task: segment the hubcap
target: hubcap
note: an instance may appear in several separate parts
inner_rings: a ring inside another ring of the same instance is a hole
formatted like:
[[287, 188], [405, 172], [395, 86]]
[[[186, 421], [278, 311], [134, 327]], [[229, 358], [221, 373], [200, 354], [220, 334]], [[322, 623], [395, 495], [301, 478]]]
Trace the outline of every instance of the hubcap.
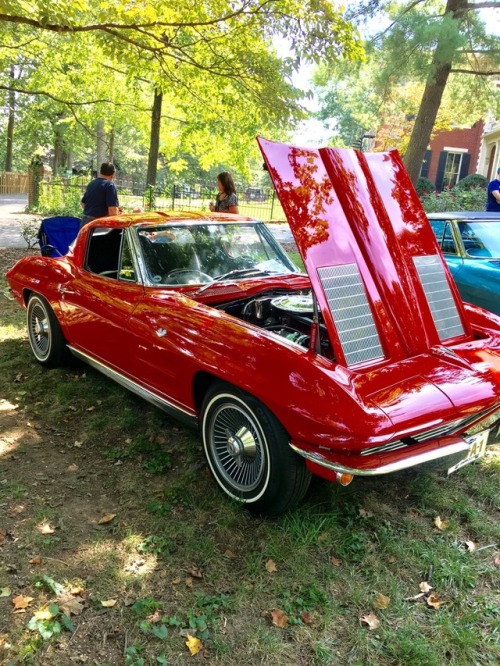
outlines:
[[45, 311], [39, 304], [35, 304], [31, 311], [29, 325], [30, 338], [35, 355], [42, 359], [47, 353], [50, 346], [50, 332], [49, 323]]
[[212, 416], [211, 422], [210, 445], [213, 460], [219, 474], [233, 489], [242, 492], [252, 491], [258, 486], [264, 475], [266, 462], [264, 454], [263, 437], [259, 424], [253, 417], [251, 413], [234, 403], [226, 403], [218, 407]]

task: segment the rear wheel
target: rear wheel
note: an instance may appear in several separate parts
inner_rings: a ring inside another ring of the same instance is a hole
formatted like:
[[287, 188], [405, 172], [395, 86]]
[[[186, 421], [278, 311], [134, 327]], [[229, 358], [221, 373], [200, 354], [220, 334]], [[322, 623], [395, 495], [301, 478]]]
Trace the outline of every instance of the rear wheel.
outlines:
[[270, 515], [278, 515], [295, 506], [302, 500], [308, 488], [311, 476], [302, 459], [292, 451], [286, 431], [270, 411], [259, 401], [248, 393], [226, 384], [218, 383], [208, 393], [202, 406], [201, 427], [205, 453], [212, 472], [224, 492], [232, 498], [245, 504], [247, 508], [255, 512]]
[[68, 359], [68, 352], [63, 334], [58, 321], [51, 307], [45, 298], [37, 294], [32, 294], [29, 299], [27, 307], [27, 327], [30, 346], [33, 353], [37, 361], [41, 364], [48, 367], [56, 367], [63, 364]]

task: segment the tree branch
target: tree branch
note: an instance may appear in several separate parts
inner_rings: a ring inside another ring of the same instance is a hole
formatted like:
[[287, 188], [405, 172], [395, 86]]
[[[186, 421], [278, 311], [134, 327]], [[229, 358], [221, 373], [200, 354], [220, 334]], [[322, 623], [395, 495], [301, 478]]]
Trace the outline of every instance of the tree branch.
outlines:
[[458, 68], [452, 68], [449, 73], [459, 73], [472, 74], [478, 76], [496, 76], [500, 75], [500, 70], [494, 71], [485, 71], [469, 70]]
[[480, 2], [476, 4], [477, 3], [469, 3], [465, 6], [467, 11], [480, 9], [487, 8], [500, 8], [500, 2], [493, 0], [489, 1], [491, 2]]

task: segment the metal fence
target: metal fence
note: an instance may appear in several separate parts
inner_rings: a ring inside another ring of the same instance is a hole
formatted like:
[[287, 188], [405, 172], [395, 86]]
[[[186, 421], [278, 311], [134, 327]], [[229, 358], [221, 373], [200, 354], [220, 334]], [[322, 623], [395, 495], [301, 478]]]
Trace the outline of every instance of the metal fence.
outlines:
[[[131, 212], [135, 210], [186, 211], [208, 212], [210, 203], [215, 201], [216, 191], [208, 188], [195, 188], [182, 185], [174, 185], [163, 188], [149, 187], [144, 191], [121, 186], [117, 181], [119, 201], [125, 212]], [[56, 180], [43, 180], [38, 183], [37, 192], [37, 200], [34, 205], [35, 209], [43, 214], [58, 214], [81, 215], [80, 199], [88, 183], [88, 178], [75, 177]], [[266, 221], [286, 221], [285, 216], [274, 189], [248, 185], [238, 197], [240, 214]]]

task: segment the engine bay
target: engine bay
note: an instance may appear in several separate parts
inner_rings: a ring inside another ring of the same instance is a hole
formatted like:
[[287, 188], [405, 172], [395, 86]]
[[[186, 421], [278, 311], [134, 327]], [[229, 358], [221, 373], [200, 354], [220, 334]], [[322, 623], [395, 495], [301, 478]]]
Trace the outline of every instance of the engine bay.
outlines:
[[220, 310], [246, 321], [288, 340], [302, 347], [316, 351], [327, 358], [334, 360], [334, 356], [329, 337], [320, 312], [315, 313], [314, 301], [311, 291], [286, 292], [281, 289], [248, 298], [234, 300], [215, 306]]

